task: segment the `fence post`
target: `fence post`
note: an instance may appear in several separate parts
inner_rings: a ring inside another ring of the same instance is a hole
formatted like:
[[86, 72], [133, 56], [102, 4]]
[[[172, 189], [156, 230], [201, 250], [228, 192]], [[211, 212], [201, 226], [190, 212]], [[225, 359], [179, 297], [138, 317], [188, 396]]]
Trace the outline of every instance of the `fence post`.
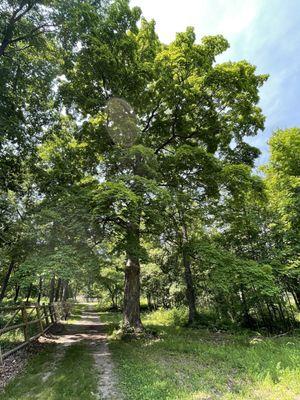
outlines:
[[42, 320], [41, 317], [40, 306], [37, 302], [36, 307], [36, 311], [38, 319], [38, 323], [39, 323], [41, 333], [45, 332], [44, 331]]
[[22, 306], [22, 317], [24, 325], [24, 336], [25, 342], [28, 342], [29, 340], [28, 323], [28, 318], [26, 308], [26, 306]]
[[45, 303], [44, 302], [42, 306], [43, 306], [44, 315], [46, 324], [46, 327], [50, 326], [49, 325], [49, 320], [47, 308]]

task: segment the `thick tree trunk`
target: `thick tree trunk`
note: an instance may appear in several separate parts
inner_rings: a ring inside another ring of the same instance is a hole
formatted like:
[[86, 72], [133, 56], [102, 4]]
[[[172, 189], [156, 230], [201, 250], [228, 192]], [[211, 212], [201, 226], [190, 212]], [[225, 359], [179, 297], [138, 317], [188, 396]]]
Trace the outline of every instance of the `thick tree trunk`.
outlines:
[[190, 324], [194, 322], [197, 314], [196, 305], [196, 300], [195, 291], [193, 283], [193, 279], [191, 269], [191, 262], [189, 252], [187, 247], [188, 243], [188, 238], [186, 225], [183, 222], [182, 227], [182, 260], [184, 268], [184, 274], [186, 286], [186, 296], [188, 304], [189, 310], [188, 323]]
[[12, 260], [9, 265], [8, 268], [8, 269], [5, 275], [4, 280], [2, 284], [0, 296], [0, 302], [3, 301], [4, 298], [6, 293], [7, 288], [11, 274], [14, 268], [15, 264], [14, 260]]
[[124, 301], [123, 321], [124, 331], [142, 331], [143, 329], [140, 316], [140, 266], [138, 254], [139, 250], [139, 227], [129, 224], [127, 232], [127, 260], [125, 268], [125, 278]]
[[140, 269], [139, 260], [135, 257], [129, 254], [128, 253], [127, 260], [125, 270], [125, 279], [124, 302], [124, 312], [123, 316], [124, 322], [124, 326], [125, 330], [132, 329], [137, 330], [141, 330], [142, 326], [140, 316]]

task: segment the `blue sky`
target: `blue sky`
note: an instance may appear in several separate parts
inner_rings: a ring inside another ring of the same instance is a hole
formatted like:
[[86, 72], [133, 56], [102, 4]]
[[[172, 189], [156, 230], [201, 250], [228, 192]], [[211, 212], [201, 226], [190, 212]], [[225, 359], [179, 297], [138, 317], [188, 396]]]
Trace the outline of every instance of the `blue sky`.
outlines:
[[251, 139], [251, 143], [260, 148], [262, 153], [258, 164], [266, 162], [268, 155], [268, 148], [267, 141], [273, 131], [279, 128], [285, 128], [300, 125], [300, 0], [131, 0], [131, 4], [140, 6], [146, 19], [154, 18], [156, 22], [157, 32], [162, 41], [167, 43], [173, 40], [176, 32], [185, 30], [186, 26], [194, 26], [199, 41], [203, 35], [222, 34], [230, 41], [230, 49], [221, 57], [220, 61], [245, 59], [256, 65], [259, 73], [270, 73], [270, 78], [261, 90], [261, 100], [260, 104], [266, 117], [265, 131]]

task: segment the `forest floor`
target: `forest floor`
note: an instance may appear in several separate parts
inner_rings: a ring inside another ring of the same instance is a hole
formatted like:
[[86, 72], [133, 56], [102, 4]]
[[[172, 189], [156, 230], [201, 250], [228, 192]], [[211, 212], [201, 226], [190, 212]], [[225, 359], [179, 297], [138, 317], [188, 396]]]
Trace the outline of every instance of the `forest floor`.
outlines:
[[[8, 384], [5, 390], [0, 396], [0, 400], [93, 400], [97, 399], [154, 400], [300, 400], [300, 336], [296, 332], [292, 335], [269, 337], [243, 332], [213, 332], [206, 329], [195, 329], [180, 327], [172, 311], [159, 311], [143, 314], [143, 323], [148, 329], [157, 332], [157, 336], [136, 340], [121, 340], [115, 330], [121, 319], [121, 314], [105, 312], [100, 313], [85, 306], [78, 306], [77, 311], [67, 323], [61, 325], [57, 331], [43, 339], [44, 349], [30, 359], [24, 371]], [[109, 340], [109, 352], [107, 344]]]

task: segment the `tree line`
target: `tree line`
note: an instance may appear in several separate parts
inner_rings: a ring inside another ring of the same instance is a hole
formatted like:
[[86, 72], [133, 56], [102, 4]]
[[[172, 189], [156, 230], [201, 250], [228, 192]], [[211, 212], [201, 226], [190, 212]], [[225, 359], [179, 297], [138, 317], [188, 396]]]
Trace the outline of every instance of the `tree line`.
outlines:
[[188, 324], [236, 324], [255, 329], [291, 329], [295, 323], [295, 311], [300, 309], [299, 243], [300, 209], [300, 128], [275, 131], [269, 143], [270, 159], [258, 172], [255, 164], [260, 152], [249, 139], [264, 129], [265, 118], [259, 106], [259, 90], [269, 76], [256, 73], [256, 67], [245, 61], [218, 63], [218, 56], [228, 49], [229, 43], [220, 35], [203, 37], [198, 43], [193, 27], [177, 34], [170, 44], [162, 43], [155, 32], [155, 21], [147, 21], [138, 7], [131, 8], [128, 0], [103, 1], [53, 0], [42, 1], [6, 0], [0, 7], [0, 169], [0, 275], [1, 283], [0, 302], [75, 298], [80, 293], [107, 298], [113, 307], [123, 309], [123, 329], [134, 331], [143, 330], [140, 314], [140, 298], [146, 299], [148, 308], [188, 306]]

